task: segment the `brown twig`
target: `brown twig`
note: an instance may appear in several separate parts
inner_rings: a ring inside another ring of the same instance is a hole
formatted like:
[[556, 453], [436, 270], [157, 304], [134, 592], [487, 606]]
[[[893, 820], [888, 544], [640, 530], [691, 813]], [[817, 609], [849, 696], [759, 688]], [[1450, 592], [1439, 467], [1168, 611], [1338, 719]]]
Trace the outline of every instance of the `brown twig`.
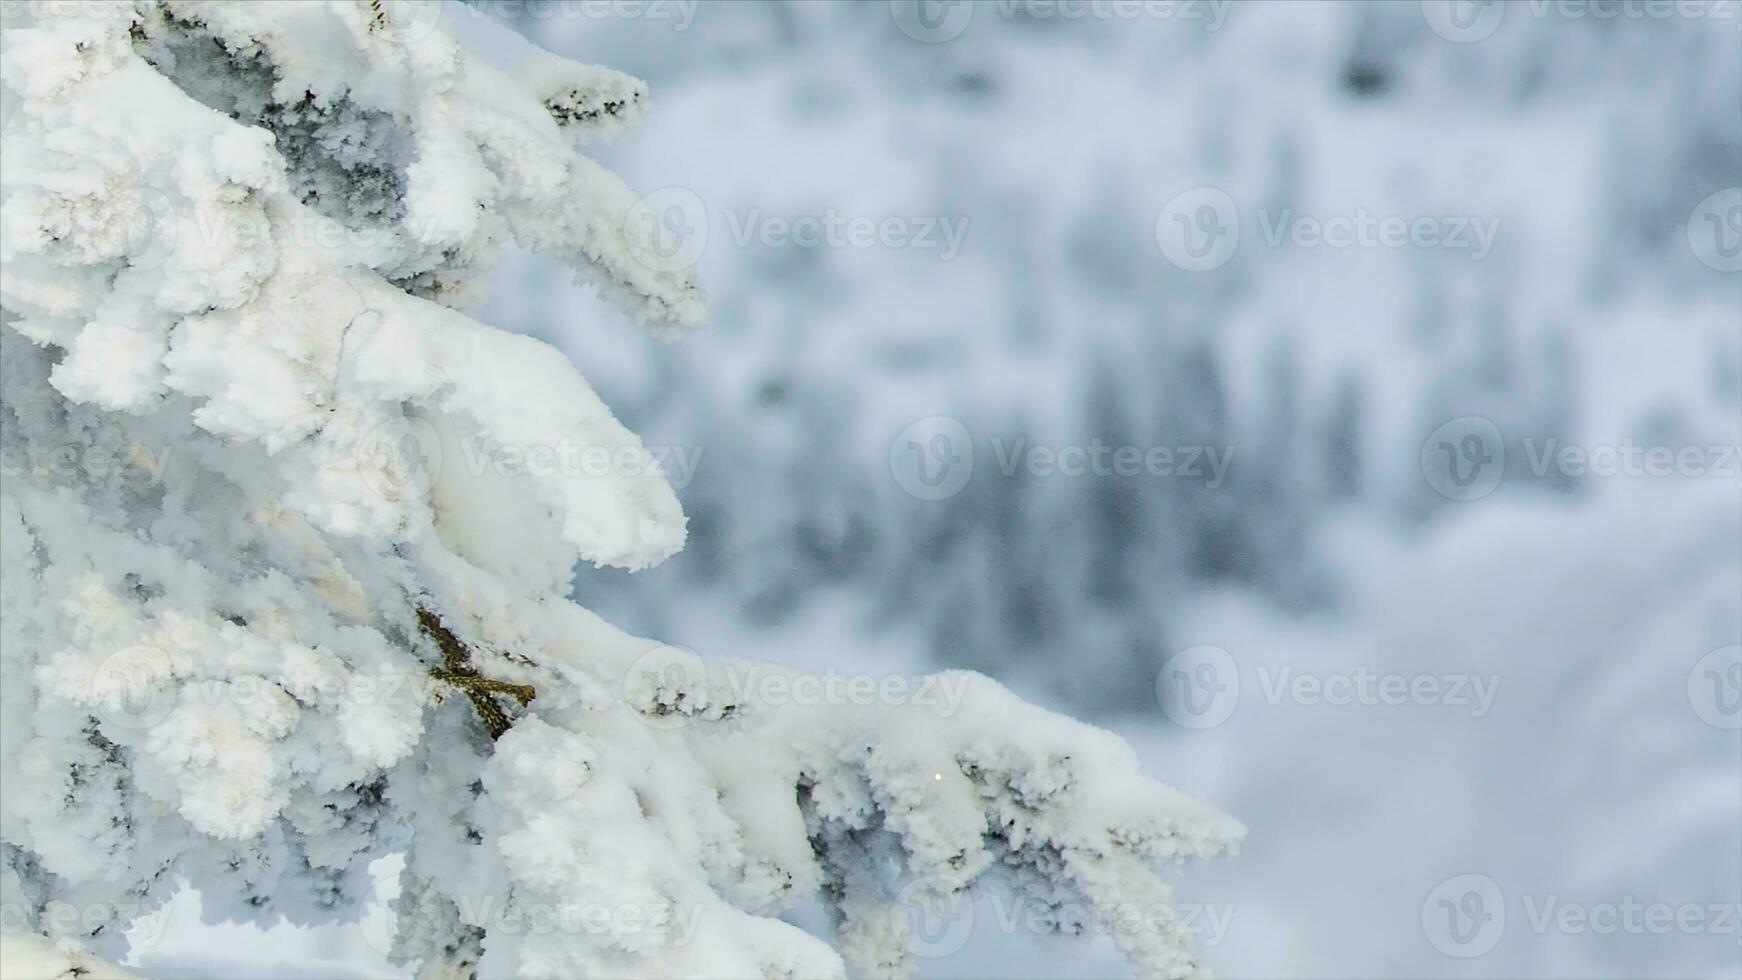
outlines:
[[523, 707], [534, 699], [537, 691], [531, 685], [511, 683], [482, 676], [473, 665], [470, 650], [444, 625], [437, 614], [420, 606], [417, 610], [418, 622], [423, 631], [435, 641], [443, 654], [444, 667], [430, 669], [431, 677], [464, 690], [494, 741], [507, 731], [511, 723], [495, 695], [502, 694], [513, 696]]

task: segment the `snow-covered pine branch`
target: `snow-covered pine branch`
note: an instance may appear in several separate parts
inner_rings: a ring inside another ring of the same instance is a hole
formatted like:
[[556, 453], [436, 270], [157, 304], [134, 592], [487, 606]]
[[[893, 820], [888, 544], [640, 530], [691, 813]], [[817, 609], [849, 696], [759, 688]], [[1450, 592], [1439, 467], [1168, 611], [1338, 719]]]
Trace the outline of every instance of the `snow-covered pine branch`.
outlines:
[[[682, 547], [686, 519], [657, 465], [564, 357], [542, 343], [486, 327], [461, 313], [505, 240], [558, 258], [657, 334], [674, 337], [704, 316], [698, 284], [652, 260], [631, 190], [575, 148], [631, 127], [648, 100], [638, 80], [553, 57], [469, 12], [383, 0], [230, 3], [140, 2], [9, 7], [1, 38], [0, 449], [6, 463], [0, 503], [0, 897], [32, 930], [123, 957], [125, 926], [191, 881], [210, 916], [273, 923], [355, 918], [370, 892], [369, 861], [403, 852], [395, 953], [427, 976], [842, 976], [841, 955], [777, 915], [809, 895], [827, 900], [845, 957], [864, 974], [908, 971], [905, 904], [1002, 873], [1038, 902], [1101, 911], [1168, 901], [1157, 865], [1236, 846], [1239, 823], [1142, 776], [1129, 749], [1111, 735], [1023, 704], [984, 676], [952, 673], [960, 710], [918, 704], [805, 707], [744, 697], [735, 676], [776, 669], [699, 657], [622, 633], [566, 598], [575, 560], [643, 569]], [[503, 912], [621, 905], [697, 911], [693, 932], [500, 929]], [[602, 449], [617, 463], [610, 472], [493, 472], [459, 464], [478, 445]], [[1148, 976], [1200, 973], [1186, 932], [1165, 925], [1119, 938], [1134, 969]], [[55, 902], [85, 910], [74, 936], [44, 912]]]

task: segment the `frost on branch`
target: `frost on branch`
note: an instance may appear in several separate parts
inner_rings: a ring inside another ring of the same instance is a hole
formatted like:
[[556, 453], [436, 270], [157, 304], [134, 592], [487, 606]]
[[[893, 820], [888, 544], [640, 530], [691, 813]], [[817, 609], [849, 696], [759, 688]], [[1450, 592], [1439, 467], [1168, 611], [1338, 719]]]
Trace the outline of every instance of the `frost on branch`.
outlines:
[[[548, 55], [470, 13], [378, 0], [325, 3], [124, 3], [24, 10], [0, 37], [0, 114], [7, 164], [0, 176], [0, 569], [0, 902], [23, 911], [26, 927], [119, 958], [124, 927], [191, 881], [212, 918], [304, 922], [354, 918], [373, 894], [369, 861], [403, 854], [393, 955], [431, 976], [843, 975], [841, 955], [778, 916], [811, 895], [826, 900], [841, 950], [860, 973], [911, 970], [908, 908], [997, 873], [1043, 904], [1101, 914], [1168, 901], [1156, 866], [1233, 847], [1242, 829], [1226, 816], [1141, 777], [1130, 750], [1110, 735], [1024, 705], [979, 675], [945, 675], [960, 704], [795, 707], [737, 683], [760, 666], [699, 658], [623, 634], [565, 598], [577, 559], [638, 570], [682, 547], [684, 515], [656, 463], [562, 356], [541, 343], [483, 326], [461, 312], [506, 239], [565, 262], [652, 330], [670, 336], [701, 321], [699, 287], [649, 257], [627, 186], [576, 151], [631, 127], [647, 102], [639, 81]], [[1134, 969], [1148, 976], [1200, 973], [1183, 929], [1120, 935]], [[597, 450], [615, 462], [608, 472], [480, 467], [479, 453], [533, 447]], [[64, 935], [51, 903], [80, 908], [76, 936]], [[539, 914], [576, 928], [525, 929]], [[598, 926], [590, 911], [630, 909]]]
[[134, 975], [92, 956], [70, 938], [53, 944], [39, 936], [28, 934], [2, 933], [0, 937], [0, 977], [36, 980], [134, 980]]

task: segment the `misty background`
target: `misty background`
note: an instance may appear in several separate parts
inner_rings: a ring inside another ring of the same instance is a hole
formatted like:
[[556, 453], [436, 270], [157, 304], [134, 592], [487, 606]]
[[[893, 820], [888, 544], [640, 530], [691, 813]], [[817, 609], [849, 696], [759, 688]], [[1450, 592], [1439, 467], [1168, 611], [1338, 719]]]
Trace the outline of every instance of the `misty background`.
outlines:
[[[598, 154], [640, 190], [710, 289], [711, 329], [668, 347], [647, 340], [545, 262], [507, 262], [483, 317], [558, 344], [648, 444], [691, 453], [689, 548], [650, 573], [581, 572], [576, 598], [627, 628], [701, 649], [842, 672], [977, 668], [1032, 699], [1128, 735], [1157, 775], [1238, 815], [1252, 830], [1239, 858], [1183, 872], [1181, 899], [1230, 914], [1206, 959], [1223, 976], [1736, 976], [1742, 973], [1742, 922], [1715, 922], [1742, 892], [1742, 481], [1742, 308], [1742, 11], [1630, 4], [877, 3], [704, 3], [692, 11], [531, 4], [508, 21], [552, 50], [645, 77], [656, 103], [646, 131]], [[1033, 935], [983, 900], [966, 944], [926, 961], [936, 976], [1120, 975], [1113, 946]], [[1327, 703], [1292, 684], [1367, 674], [1438, 686], [1402, 703]], [[1600, 926], [1624, 902], [1712, 909], [1702, 927]], [[1098, 444], [1143, 452], [1072, 477], [1027, 452]], [[1194, 446], [1228, 460], [1220, 481], [1182, 465]], [[1652, 447], [1685, 454], [1669, 473], [1645, 463]], [[855, 244], [848, 219], [896, 223]]]

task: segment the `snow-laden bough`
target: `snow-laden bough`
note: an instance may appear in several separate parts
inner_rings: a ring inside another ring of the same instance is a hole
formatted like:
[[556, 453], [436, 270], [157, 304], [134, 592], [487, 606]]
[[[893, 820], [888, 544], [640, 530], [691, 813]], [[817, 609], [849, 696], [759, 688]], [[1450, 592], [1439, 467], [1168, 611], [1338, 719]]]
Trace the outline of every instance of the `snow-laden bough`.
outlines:
[[[9, 6], [1, 39], [0, 310], [0, 569], [0, 898], [33, 937], [13, 937], [7, 952], [75, 968], [83, 941], [109, 957], [125, 955], [125, 927], [191, 882], [211, 917], [300, 924], [357, 918], [374, 893], [370, 862], [402, 853], [391, 955], [427, 976], [833, 976], [912, 970], [913, 910], [1001, 874], [1038, 906], [1101, 915], [1170, 905], [1160, 866], [1233, 849], [1244, 831], [1234, 819], [1142, 776], [1132, 751], [1112, 735], [1023, 704], [987, 677], [947, 673], [952, 702], [808, 703], [765, 696], [803, 679], [771, 667], [701, 657], [618, 631], [567, 598], [576, 560], [640, 570], [683, 546], [686, 519], [656, 460], [550, 346], [485, 326], [463, 313], [505, 242], [558, 259], [657, 335], [674, 338], [703, 321], [703, 295], [624, 183], [578, 150], [632, 129], [648, 103], [639, 80], [554, 57], [468, 11], [388, 0], [222, 3], [138, 2]], [[1114, 937], [1141, 975], [1202, 974], [1189, 930], [1166, 914]], [[611, 466], [479, 466], [480, 451], [574, 449]], [[839, 951], [780, 917], [813, 897], [830, 909]]]

